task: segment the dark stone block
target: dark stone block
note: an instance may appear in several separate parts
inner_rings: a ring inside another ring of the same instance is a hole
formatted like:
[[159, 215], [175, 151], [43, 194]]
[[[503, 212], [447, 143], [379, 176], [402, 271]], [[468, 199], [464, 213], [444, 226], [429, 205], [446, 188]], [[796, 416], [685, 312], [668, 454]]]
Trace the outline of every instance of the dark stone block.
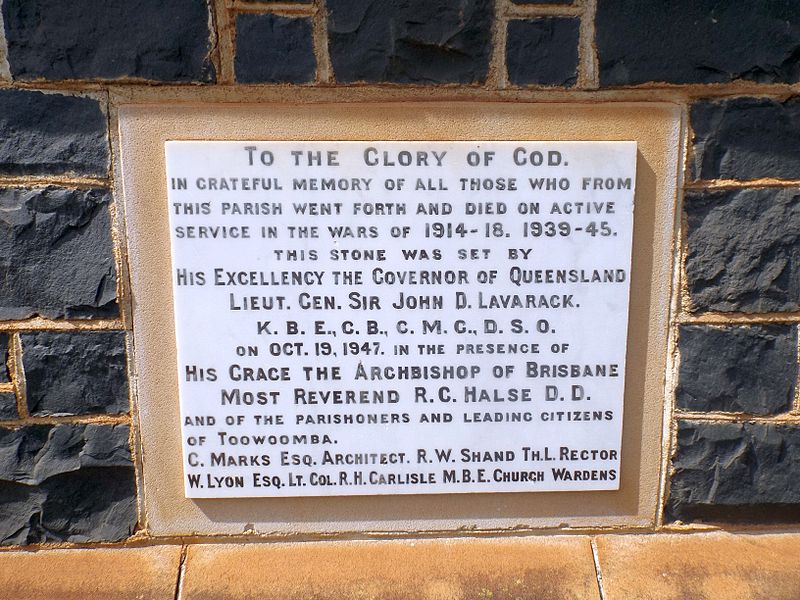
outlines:
[[22, 334], [22, 353], [26, 382], [26, 393], [29, 413], [36, 416], [59, 415], [82, 415], [95, 413], [120, 414], [128, 412], [129, 408], [125, 344], [125, 332], [45, 332]]
[[599, 60], [600, 81], [602, 86], [634, 85], [648, 82], [687, 83], [714, 83], [746, 80], [764, 83], [792, 83], [800, 80], [800, 4], [795, 0], [738, 0], [734, 2], [721, 2], [717, 0], [597, 0], [596, 41]]
[[23, 90], [1, 89], [0, 94], [0, 175], [49, 175], [70, 174], [87, 176], [108, 177], [109, 155], [107, 135], [107, 121], [98, 101], [90, 98]]
[[340, 82], [391, 82], [425, 84], [448, 83], [480, 83], [486, 79], [491, 48], [491, 27], [493, 19], [493, 0], [409, 0], [402, 2], [391, 0], [365, 0], [358, 2], [347, 0], [327, 0], [328, 15], [329, 51], [336, 79]]
[[47, 493], [41, 507], [41, 530], [38, 541], [59, 540], [74, 542], [85, 542], [101, 540], [115, 541], [125, 539], [133, 533], [137, 522], [136, 487], [132, 468], [94, 468], [52, 477], [39, 487]]
[[316, 61], [313, 52], [312, 27], [310, 19], [302, 18], [290, 18], [269, 14], [240, 14], [236, 20], [236, 46], [235, 69], [237, 82], [246, 83], [304, 83], [315, 80]]
[[8, 362], [8, 358], [9, 339], [8, 335], [4, 333], [0, 333], [0, 382], [9, 382]]
[[78, 190], [49, 187], [33, 189], [0, 189], [0, 319], [23, 319], [37, 314], [51, 318], [82, 318], [96, 316], [114, 316], [118, 314], [116, 299], [116, 269], [113, 255], [108, 206], [111, 196], [107, 189]]
[[129, 427], [125, 425], [40, 425], [11, 430], [0, 429], [0, 544], [23, 544], [50, 541], [84, 542], [89, 541], [116, 541], [130, 536], [136, 524], [136, 489], [129, 444]]
[[571, 87], [575, 85], [577, 78], [578, 56], [578, 47], [580, 20], [575, 18], [547, 17], [529, 20], [513, 20], [508, 23], [507, 44], [507, 64], [509, 80], [515, 84], [533, 84]]
[[158, 81], [214, 81], [214, 70], [209, 58], [212, 49], [209, 28], [209, 12], [206, 0], [71, 0], [4, 0], [2, 8], [12, 77], [23, 80], [102, 79], [133, 78]]
[[745, 423], [679, 422], [670, 495], [666, 507], [668, 520], [692, 520], [770, 522], [800, 517], [800, 428], [790, 425]]
[[573, 4], [573, 0], [512, 0], [512, 2], [516, 4], [527, 5], [568, 5]]
[[676, 401], [678, 408], [686, 410], [741, 412], [759, 415], [771, 415], [787, 412], [791, 408], [798, 374], [797, 357], [797, 329], [792, 326], [753, 326], [724, 328], [689, 325], [680, 328], [679, 347], [681, 356]]
[[769, 99], [739, 98], [720, 102], [701, 102], [691, 107], [691, 125], [694, 132], [694, 143], [693, 178], [698, 179], [732, 179], [745, 180], [763, 178], [800, 179], [800, 101], [800, 97], [781, 102]]
[[35, 487], [0, 480], [0, 545], [23, 545], [40, 540], [42, 531], [40, 523], [41, 506], [46, 496], [45, 492]]
[[790, 311], [800, 308], [800, 188], [766, 188], [717, 191], [687, 192], [685, 207], [688, 223], [686, 269], [689, 291], [694, 311], [751, 312]]
[[18, 418], [18, 413], [16, 403], [16, 395], [12, 392], [4, 392], [0, 394], [0, 420], [9, 420]]
[[34, 425], [16, 429], [0, 429], [0, 480], [37, 486], [52, 476], [75, 472], [85, 468], [124, 467], [132, 465], [129, 443], [129, 427], [125, 425], [91, 425], [64, 424], [60, 425]]

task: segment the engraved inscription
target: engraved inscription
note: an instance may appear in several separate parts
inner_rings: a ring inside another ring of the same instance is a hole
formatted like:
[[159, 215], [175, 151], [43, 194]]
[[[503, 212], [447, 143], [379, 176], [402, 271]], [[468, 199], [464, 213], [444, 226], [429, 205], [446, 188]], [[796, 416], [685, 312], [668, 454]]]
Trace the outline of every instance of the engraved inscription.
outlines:
[[619, 488], [623, 401], [630, 284], [636, 142], [179, 142], [165, 144], [186, 496], [198, 498], [614, 490]]

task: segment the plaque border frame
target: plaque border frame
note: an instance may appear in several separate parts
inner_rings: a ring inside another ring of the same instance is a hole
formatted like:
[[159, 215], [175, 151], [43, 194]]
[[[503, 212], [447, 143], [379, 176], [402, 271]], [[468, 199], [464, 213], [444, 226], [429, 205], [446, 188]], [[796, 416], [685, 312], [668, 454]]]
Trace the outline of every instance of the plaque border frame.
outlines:
[[[663, 419], [669, 396], [666, 381], [671, 294], [679, 217], [675, 209], [683, 152], [681, 108], [669, 103], [616, 103], [438, 102], [378, 102], [229, 104], [215, 103], [131, 104], [118, 107], [119, 130], [114, 143], [121, 162], [117, 183], [116, 227], [123, 244], [122, 278], [125, 320], [132, 329], [129, 358], [137, 471], [144, 528], [152, 536], [211, 535], [259, 535], [267, 538], [439, 534], [609, 527], [653, 527], [658, 516], [664, 458]], [[163, 142], [174, 139], [197, 140], [531, 140], [633, 140], [638, 142], [633, 254], [620, 491], [601, 491], [288, 498], [188, 499], [183, 494], [179, 412]]]

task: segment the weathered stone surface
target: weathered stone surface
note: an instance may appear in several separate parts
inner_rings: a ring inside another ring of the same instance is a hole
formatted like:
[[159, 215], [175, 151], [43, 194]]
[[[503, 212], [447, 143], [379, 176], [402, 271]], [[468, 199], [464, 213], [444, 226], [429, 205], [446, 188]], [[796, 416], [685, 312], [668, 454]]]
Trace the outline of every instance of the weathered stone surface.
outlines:
[[454, 82], [461, 83], [478, 83], [484, 81], [487, 74], [491, 42], [491, 27], [493, 16], [493, 0], [409, 0], [405, 2], [390, 0], [365, 0], [359, 3], [348, 0], [327, 0], [328, 15], [329, 51], [336, 79], [340, 82], [388, 82], [429, 84]]
[[732, 179], [745, 180], [761, 178], [800, 179], [800, 98], [796, 97], [782, 102], [761, 98], [740, 98], [716, 102], [711, 101], [698, 103], [691, 107], [691, 126], [694, 132], [693, 147], [693, 178], [698, 179]]
[[42, 538], [36, 534], [42, 530], [39, 521], [40, 507], [45, 497], [45, 493], [36, 487], [28, 486], [0, 480], [0, 545], [23, 545]]
[[41, 531], [31, 530], [28, 535], [29, 541], [33, 535], [38, 542], [53, 539], [77, 542], [83, 542], [103, 540], [114, 541], [125, 539], [133, 533], [137, 522], [135, 477], [133, 469], [127, 467], [87, 469], [74, 473], [52, 477], [38, 486], [47, 494], [38, 510], [41, 515]]
[[273, 14], [245, 14], [238, 15], [236, 22], [236, 46], [235, 69], [237, 81], [244, 83], [302, 83], [313, 81], [315, 76], [316, 62], [313, 52], [312, 27], [310, 19], [281, 17]]
[[[404, 600], [476, 600], [481, 599], [600, 600], [589, 537], [576, 535], [496, 539], [417, 540], [412, 544], [405, 542], [356, 542], [281, 544], [212, 544], [190, 545], [188, 549], [182, 599], [187, 600], [221, 599], [244, 600], [252, 598], [256, 589], [260, 600], [353, 600], [365, 598]], [[246, 575], [234, 578], [228, 576], [232, 571]]]
[[129, 444], [129, 427], [125, 425], [77, 425], [29, 425], [19, 429], [0, 429], [0, 544], [21, 544], [48, 541], [65, 541], [78, 542], [122, 539], [131, 534], [136, 523], [136, 491]]
[[108, 207], [111, 197], [107, 189], [78, 190], [49, 187], [33, 189], [0, 188], [0, 319], [23, 319], [37, 314], [51, 318], [68, 317], [113, 316], [119, 314], [116, 299], [116, 270], [113, 256]]
[[4, 333], [0, 333], [0, 382], [9, 382], [8, 361], [9, 336]]
[[605, 600], [797, 600], [800, 587], [800, 534], [771, 534], [748, 532], [737, 534], [715, 532], [713, 533], [638, 535], [603, 535], [595, 538]]
[[800, 4], [794, 0], [776, 0], [766, 3], [761, 0], [739, 0], [735, 2], [720, 2], [716, 0], [674, 0], [667, 2], [660, 0], [597, 0], [596, 41], [599, 59], [600, 81], [602, 86], [617, 86], [656, 82], [681, 83], [705, 83], [728, 82], [741, 79], [763, 83], [796, 82], [800, 77]]
[[35, 552], [25, 551], [7, 551], [0, 553], [0, 600], [166, 600], [174, 598], [182, 547], [178, 544], [134, 548], [50, 549], [40, 549]]
[[2, 7], [12, 76], [16, 79], [30, 80], [43, 78], [48, 80], [136, 78], [160, 81], [214, 81], [214, 71], [208, 56], [211, 50], [208, 7], [205, 0], [137, 0], [133, 2], [125, 0], [5, 0]]
[[793, 326], [753, 326], [724, 328], [692, 325], [681, 327], [679, 335], [680, 365], [676, 401], [678, 408], [686, 410], [742, 412], [759, 415], [772, 415], [786, 412], [791, 408], [798, 374], [797, 359], [797, 329]]
[[797, 520], [800, 515], [800, 427], [790, 425], [749, 423], [679, 422], [670, 493], [666, 508], [669, 520], [743, 521], [758, 522]]
[[554, 5], [558, 4], [565, 5], [572, 4], [574, 0], [512, 0], [513, 3], [517, 4], [550, 5]]
[[11, 175], [49, 175], [70, 174], [88, 176], [107, 177], [109, 168], [109, 155], [107, 135], [107, 121], [98, 101], [91, 98], [13, 89], [1, 89], [0, 94], [0, 174]]
[[21, 335], [23, 364], [26, 381], [26, 393], [29, 413], [36, 416], [57, 415], [80, 415], [96, 413], [119, 414], [128, 412], [129, 406], [124, 332], [111, 331], [107, 332], [41, 332]]
[[507, 43], [507, 64], [509, 80], [515, 84], [533, 84], [571, 87], [575, 85], [577, 78], [578, 54], [578, 46], [580, 18], [546, 17], [528, 20], [513, 20], [508, 22]]
[[800, 305], [800, 188], [768, 188], [689, 192], [686, 196], [685, 209], [688, 221], [686, 271], [693, 310], [765, 312], [797, 310]]
[[60, 425], [36, 425], [15, 429], [0, 429], [0, 479], [28, 485], [37, 485], [54, 476], [76, 472], [85, 468], [122, 467], [131, 466], [131, 455], [129, 445], [129, 428], [125, 425], [86, 425], [64, 424]]
[[18, 414], [16, 404], [16, 395], [12, 392], [2, 392], [0, 395], [0, 420], [18, 419]]

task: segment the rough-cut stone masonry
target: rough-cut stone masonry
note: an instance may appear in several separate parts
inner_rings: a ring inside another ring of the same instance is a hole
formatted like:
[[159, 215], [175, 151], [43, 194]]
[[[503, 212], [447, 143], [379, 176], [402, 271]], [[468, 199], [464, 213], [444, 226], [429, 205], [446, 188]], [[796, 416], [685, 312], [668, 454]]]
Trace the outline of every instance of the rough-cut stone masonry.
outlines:
[[99, 102], [94, 98], [24, 90], [2, 89], [0, 93], [0, 175], [58, 175], [62, 174], [101, 177], [107, 176], [109, 168], [109, 146], [106, 117]]
[[667, 508], [670, 518], [686, 520], [704, 519], [714, 521], [777, 522], [788, 520], [793, 521], [800, 517], [800, 491], [795, 483], [800, 474], [800, 429], [795, 425], [747, 423], [723, 423], [680, 421], [678, 429], [673, 467], [674, 471]]
[[236, 27], [237, 51], [235, 66], [236, 80], [241, 83], [307, 83], [314, 80], [316, 63], [313, 51], [312, 34], [312, 26], [309, 18], [290, 18], [269, 14], [242, 14], [236, 18]]
[[48, 541], [59, 541], [120, 540], [130, 535], [137, 521], [134, 477], [129, 442], [129, 427], [125, 425], [30, 425], [14, 429], [0, 428], [0, 544], [26, 544]]
[[673, 336], [676, 342], [675, 387], [667, 396], [674, 434], [666, 439], [664, 524], [781, 522], [796, 525], [800, 519], [800, 413], [797, 390], [797, 330], [800, 314], [800, 3], [795, 1], [637, 0], [339, 0], [290, 2], [201, 0], [1, 0], [9, 70], [0, 92], [0, 543], [123, 541], [141, 527], [130, 442], [130, 405], [126, 357], [125, 281], [118, 281], [121, 237], [112, 235], [112, 165], [113, 103], [138, 89], [173, 97], [225, 83], [224, 100], [237, 101], [241, 90], [270, 86], [378, 87], [404, 90], [426, 99], [482, 88], [486, 99], [585, 102], [628, 100], [677, 102], [686, 111], [687, 187], [680, 197], [681, 238], [675, 241], [681, 274]]
[[9, 382], [8, 361], [8, 349], [9, 339], [8, 334], [0, 333], [0, 383]]
[[214, 81], [214, 68], [210, 61], [211, 37], [209, 29], [209, 9], [205, 0], [138, 0], [134, 2], [98, 0], [3, 0], [3, 15], [12, 75], [17, 80], [109, 79], [126, 78], [159, 81]]
[[116, 331], [46, 332], [21, 334], [23, 365], [25, 371], [27, 405], [29, 413], [37, 416], [99, 414], [122, 414], [129, 411], [125, 345], [125, 333]]
[[516, 84], [538, 84], [552, 86], [573, 87], [577, 80], [578, 56], [578, 44], [580, 21], [576, 18], [546, 17], [532, 20], [513, 20], [508, 23], [507, 62], [509, 80]]
[[16, 395], [12, 392], [2, 392], [0, 395], [0, 420], [10, 420], [18, 418], [18, 413], [16, 405]]
[[675, 405], [681, 410], [708, 412], [716, 411], [749, 413], [755, 415], [775, 415], [788, 412], [793, 406], [797, 376], [797, 331], [795, 326], [782, 325], [726, 327], [699, 325], [685, 325], [679, 329], [679, 346], [681, 359]]
[[0, 274], [0, 319], [21, 319], [36, 315], [52, 318], [79, 318], [97, 316], [115, 316], [118, 312], [116, 301], [116, 270], [112, 249], [109, 211], [110, 193], [105, 189], [72, 189], [50, 186], [42, 188], [0, 188]]
[[597, 0], [596, 36], [601, 86], [621, 86], [660, 82], [676, 84], [715, 83], [743, 80], [765, 83], [793, 83], [800, 80], [798, 57], [800, 50], [800, 9], [794, 0], [738, 0], [734, 2], [720, 2], [716, 0], [684, 0], [665, 2], [658, 0]]
[[433, 0], [411, 0], [407, 2], [395, 2], [391, 0], [365, 0], [361, 2], [346, 0], [329, 0], [326, 5], [329, 11], [328, 26], [330, 55], [336, 80], [340, 82], [385, 82], [421, 84], [454, 83], [470, 84], [481, 83], [486, 80], [490, 52], [493, 5], [492, 0]]
[[687, 241], [686, 273], [694, 311], [750, 312], [795, 311], [800, 307], [800, 188], [793, 187], [783, 188], [770, 188], [690, 191], [686, 195]]
[[767, 98], [738, 98], [730, 100], [698, 102], [691, 107], [691, 119], [694, 136], [692, 169], [693, 179], [716, 179], [749, 180], [763, 178], [772, 178], [796, 180], [800, 177], [800, 153], [796, 152], [800, 144], [800, 99], [796, 98], [780, 101]]

